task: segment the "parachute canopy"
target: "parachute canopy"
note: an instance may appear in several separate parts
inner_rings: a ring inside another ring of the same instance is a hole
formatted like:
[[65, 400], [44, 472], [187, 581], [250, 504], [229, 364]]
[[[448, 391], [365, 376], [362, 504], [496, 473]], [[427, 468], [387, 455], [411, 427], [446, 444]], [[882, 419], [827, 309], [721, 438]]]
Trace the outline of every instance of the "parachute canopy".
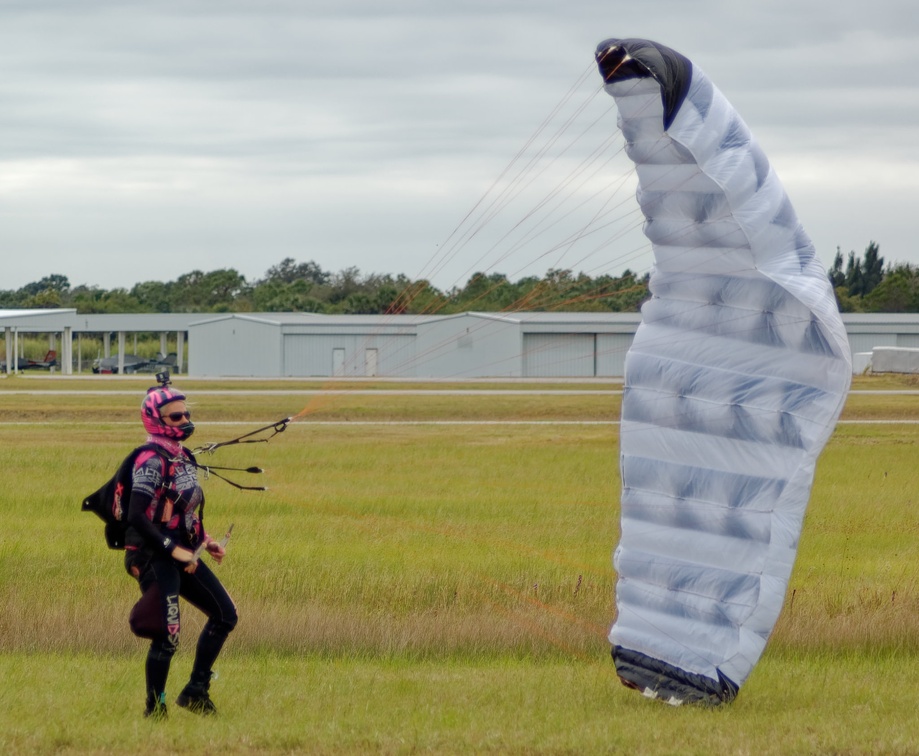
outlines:
[[851, 358], [846, 335], [828, 279], [774, 171], [737, 113], [699, 68], [677, 52], [645, 39], [608, 40], [599, 45], [596, 58], [608, 93], [615, 99], [628, 154], [637, 167], [639, 200], [655, 259], [650, 300], [642, 307], [642, 321], [626, 358], [621, 430], [621, 540], [615, 552], [617, 617], [609, 635], [617, 673], [625, 684], [672, 703], [699, 702], [715, 705], [732, 700], [760, 657], [783, 604], [818, 458], [838, 419], [851, 379]]

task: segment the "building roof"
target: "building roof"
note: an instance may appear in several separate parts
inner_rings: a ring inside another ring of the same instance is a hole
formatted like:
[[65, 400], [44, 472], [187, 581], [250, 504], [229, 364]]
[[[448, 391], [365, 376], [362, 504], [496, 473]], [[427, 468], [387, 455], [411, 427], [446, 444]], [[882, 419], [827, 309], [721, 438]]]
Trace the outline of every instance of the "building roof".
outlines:
[[[163, 332], [186, 331], [193, 325], [234, 318], [254, 320], [284, 326], [310, 325], [323, 327], [411, 326], [454, 318], [472, 317], [530, 326], [603, 325], [610, 327], [639, 324], [641, 317], [639, 313], [585, 312], [467, 312], [448, 315], [350, 315], [278, 312], [220, 313], [201, 312], [183, 313], [149, 313], [79, 314], [72, 308], [51, 309], [0, 309], [0, 329], [8, 327], [30, 332], [60, 332], [69, 327], [75, 333], [134, 332]], [[849, 332], [886, 332], [919, 333], [919, 313], [846, 313], [841, 317]]]
[[76, 313], [76, 309], [68, 308], [57, 308], [55, 309], [0, 309], [0, 328], [15, 328], [21, 331], [45, 332], [52, 331], [63, 331], [66, 327], [71, 326]]

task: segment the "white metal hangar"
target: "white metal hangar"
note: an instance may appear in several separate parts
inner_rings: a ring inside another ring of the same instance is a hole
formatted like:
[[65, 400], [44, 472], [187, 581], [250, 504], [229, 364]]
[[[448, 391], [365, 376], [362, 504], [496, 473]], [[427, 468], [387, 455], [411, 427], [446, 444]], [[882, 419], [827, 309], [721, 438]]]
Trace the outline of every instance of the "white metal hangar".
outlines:
[[[102, 334], [105, 356], [117, 349], [118, 373], [123, 373], [129, 335], [157, 334], [164, 354], [167, 335], [175, 334], [178, 346], [175, 372], [185, 372], [184, 354], [187, 347], [187, 373], [192, 376], [299, 377], [489, 378], [494, 377], [522, 378], [622, 377], [626, 353], [641, 317], [638, 313], [483, 313], [469, 312], [453, 315], [329, 315], [294, 313], [213, 314], [209, 313], [155, 313], [78, 315], [74, 309], [0, 310], [0, 324], [5, 344], [0, 350], [0, 373], [18, 372], [24, 367], [46, 366], [53, 351], [55, 370], [64, 375], [83, 372], [91, 362], [83, 352], [83, 336]], [[852, 314], [843, 315], [856, 373], [871, 365], [871, 351], [876, 347], [919, 350], [919, 314]], [[48, 351], [24, 360], [21, 337], [25, 334], [49, 334]]]
[[492, 377], [621, 377], [624, 357], [641, 316], [636, 313], [467, 313], [444, 316], [399, 315], [377, 316], [286, 314], [226, 314], [188, 324], [190, 376], [334, 377], [469, 378]]

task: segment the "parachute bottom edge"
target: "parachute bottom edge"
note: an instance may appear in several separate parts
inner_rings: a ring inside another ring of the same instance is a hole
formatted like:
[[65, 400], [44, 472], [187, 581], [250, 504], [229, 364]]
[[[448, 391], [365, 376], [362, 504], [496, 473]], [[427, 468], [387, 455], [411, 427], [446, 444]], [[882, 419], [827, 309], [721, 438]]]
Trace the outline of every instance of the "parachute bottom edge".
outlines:
[[739, 686], [719, 672], [717, 680], [706, 676], [685, 671], [668, 663], [639, 652], [614, 645], [611, 652], [619, 679], [626, 686], [637, 690], [647, 697], [661, 700], [672, 705], [695, 704], [712, 707], [733, 701], [739, 690]]

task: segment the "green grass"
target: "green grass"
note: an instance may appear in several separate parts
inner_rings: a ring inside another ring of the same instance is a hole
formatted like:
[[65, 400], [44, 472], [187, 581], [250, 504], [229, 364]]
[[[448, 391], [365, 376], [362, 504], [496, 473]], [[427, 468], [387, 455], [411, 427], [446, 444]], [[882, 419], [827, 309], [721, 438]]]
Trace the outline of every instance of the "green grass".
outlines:
[[[5, 753], [451, 753], [634, 753], [713, 754], [916, 753], [911, 707], [916, 665], [902, 656], [771, 653], [761, 662], [740, 698], [729, 707], [713, 711], [657, 705], [621, 687], [610, 672], [609, 660], [489, 659], [445, 662], [245, 653], [229, 649], [219, 664], [220, 677], [212, 685], [222, 710], [217, 719], [201, 720], [171, 706], [169, 722], [152, 724], [138, 717], [135, 692], [140, 643], [133, 656], [63, 655], [0, 655], [5, 692], [29, 690], [29, 696], [5, 695], [1, 742]], [[176, 673], [187, 673], [188, 662], [179, 654]]]
[[[78, 510], [81, 498], [101, 484], [124, 454], [143, 437], [136, 415], [144, 380], [37, 381], [24, 378], [0, 383], [0, 509], [7, 527], [0, 528], [0, 750], [7, 753], [292, 753], [296, 752], [701, 753], [913, 753], [919, 643], [918, 425], [840, 425], [821, 460], [786, 605], [766, 652], [735, 704], [722, 710], [676, 709], [651, 703], [617, 683], [605, 637], [613, 615], [611, 552], [618, 537], [617, 427], [611, 424], [546, 424], [551, 420], [613, 419], [619, 397], [575, 396], [335, 396], [269, 443], [219, 450], [213, 464], [264, 466], [269, 493], [238, 492], [218, 480], [207, 481], [207, 520], [212, 533], [236, 523], [227, 560], [217, 569], [240, 607], [241, 620], [221, 658], [213, 691], [222, 716], [205, 722], [177, 709], [158, 727], [141, 719], [144, 643], [129, 634], [126, 618], [138, 588], [124, 572], [119, 554], [105, 549], [99, 520]], [[192, 394], [201, 440], [219, 440], [251, 428], [247, 423], [296, 413], [312, 397], [280, 393], [267, 396]], [[176, 658], [169, 692], [177, 693], [190, 666], [198, 615], [185, 608], [183, 646]], [[139, 392], [96, 397], [12, 393], [32, 384]], [[447, 425], [349, 424], [356, 416], [366, 421], [500, 419], [540, 424]], [[919, 397], [899, 396], [906, 417]], [[879, 396], [878, 412], [889, 413], [889, 397]], [[884, 389], [913, 386], [884, 379]], [[857, 388], [881, 386], [861, 377]]]

